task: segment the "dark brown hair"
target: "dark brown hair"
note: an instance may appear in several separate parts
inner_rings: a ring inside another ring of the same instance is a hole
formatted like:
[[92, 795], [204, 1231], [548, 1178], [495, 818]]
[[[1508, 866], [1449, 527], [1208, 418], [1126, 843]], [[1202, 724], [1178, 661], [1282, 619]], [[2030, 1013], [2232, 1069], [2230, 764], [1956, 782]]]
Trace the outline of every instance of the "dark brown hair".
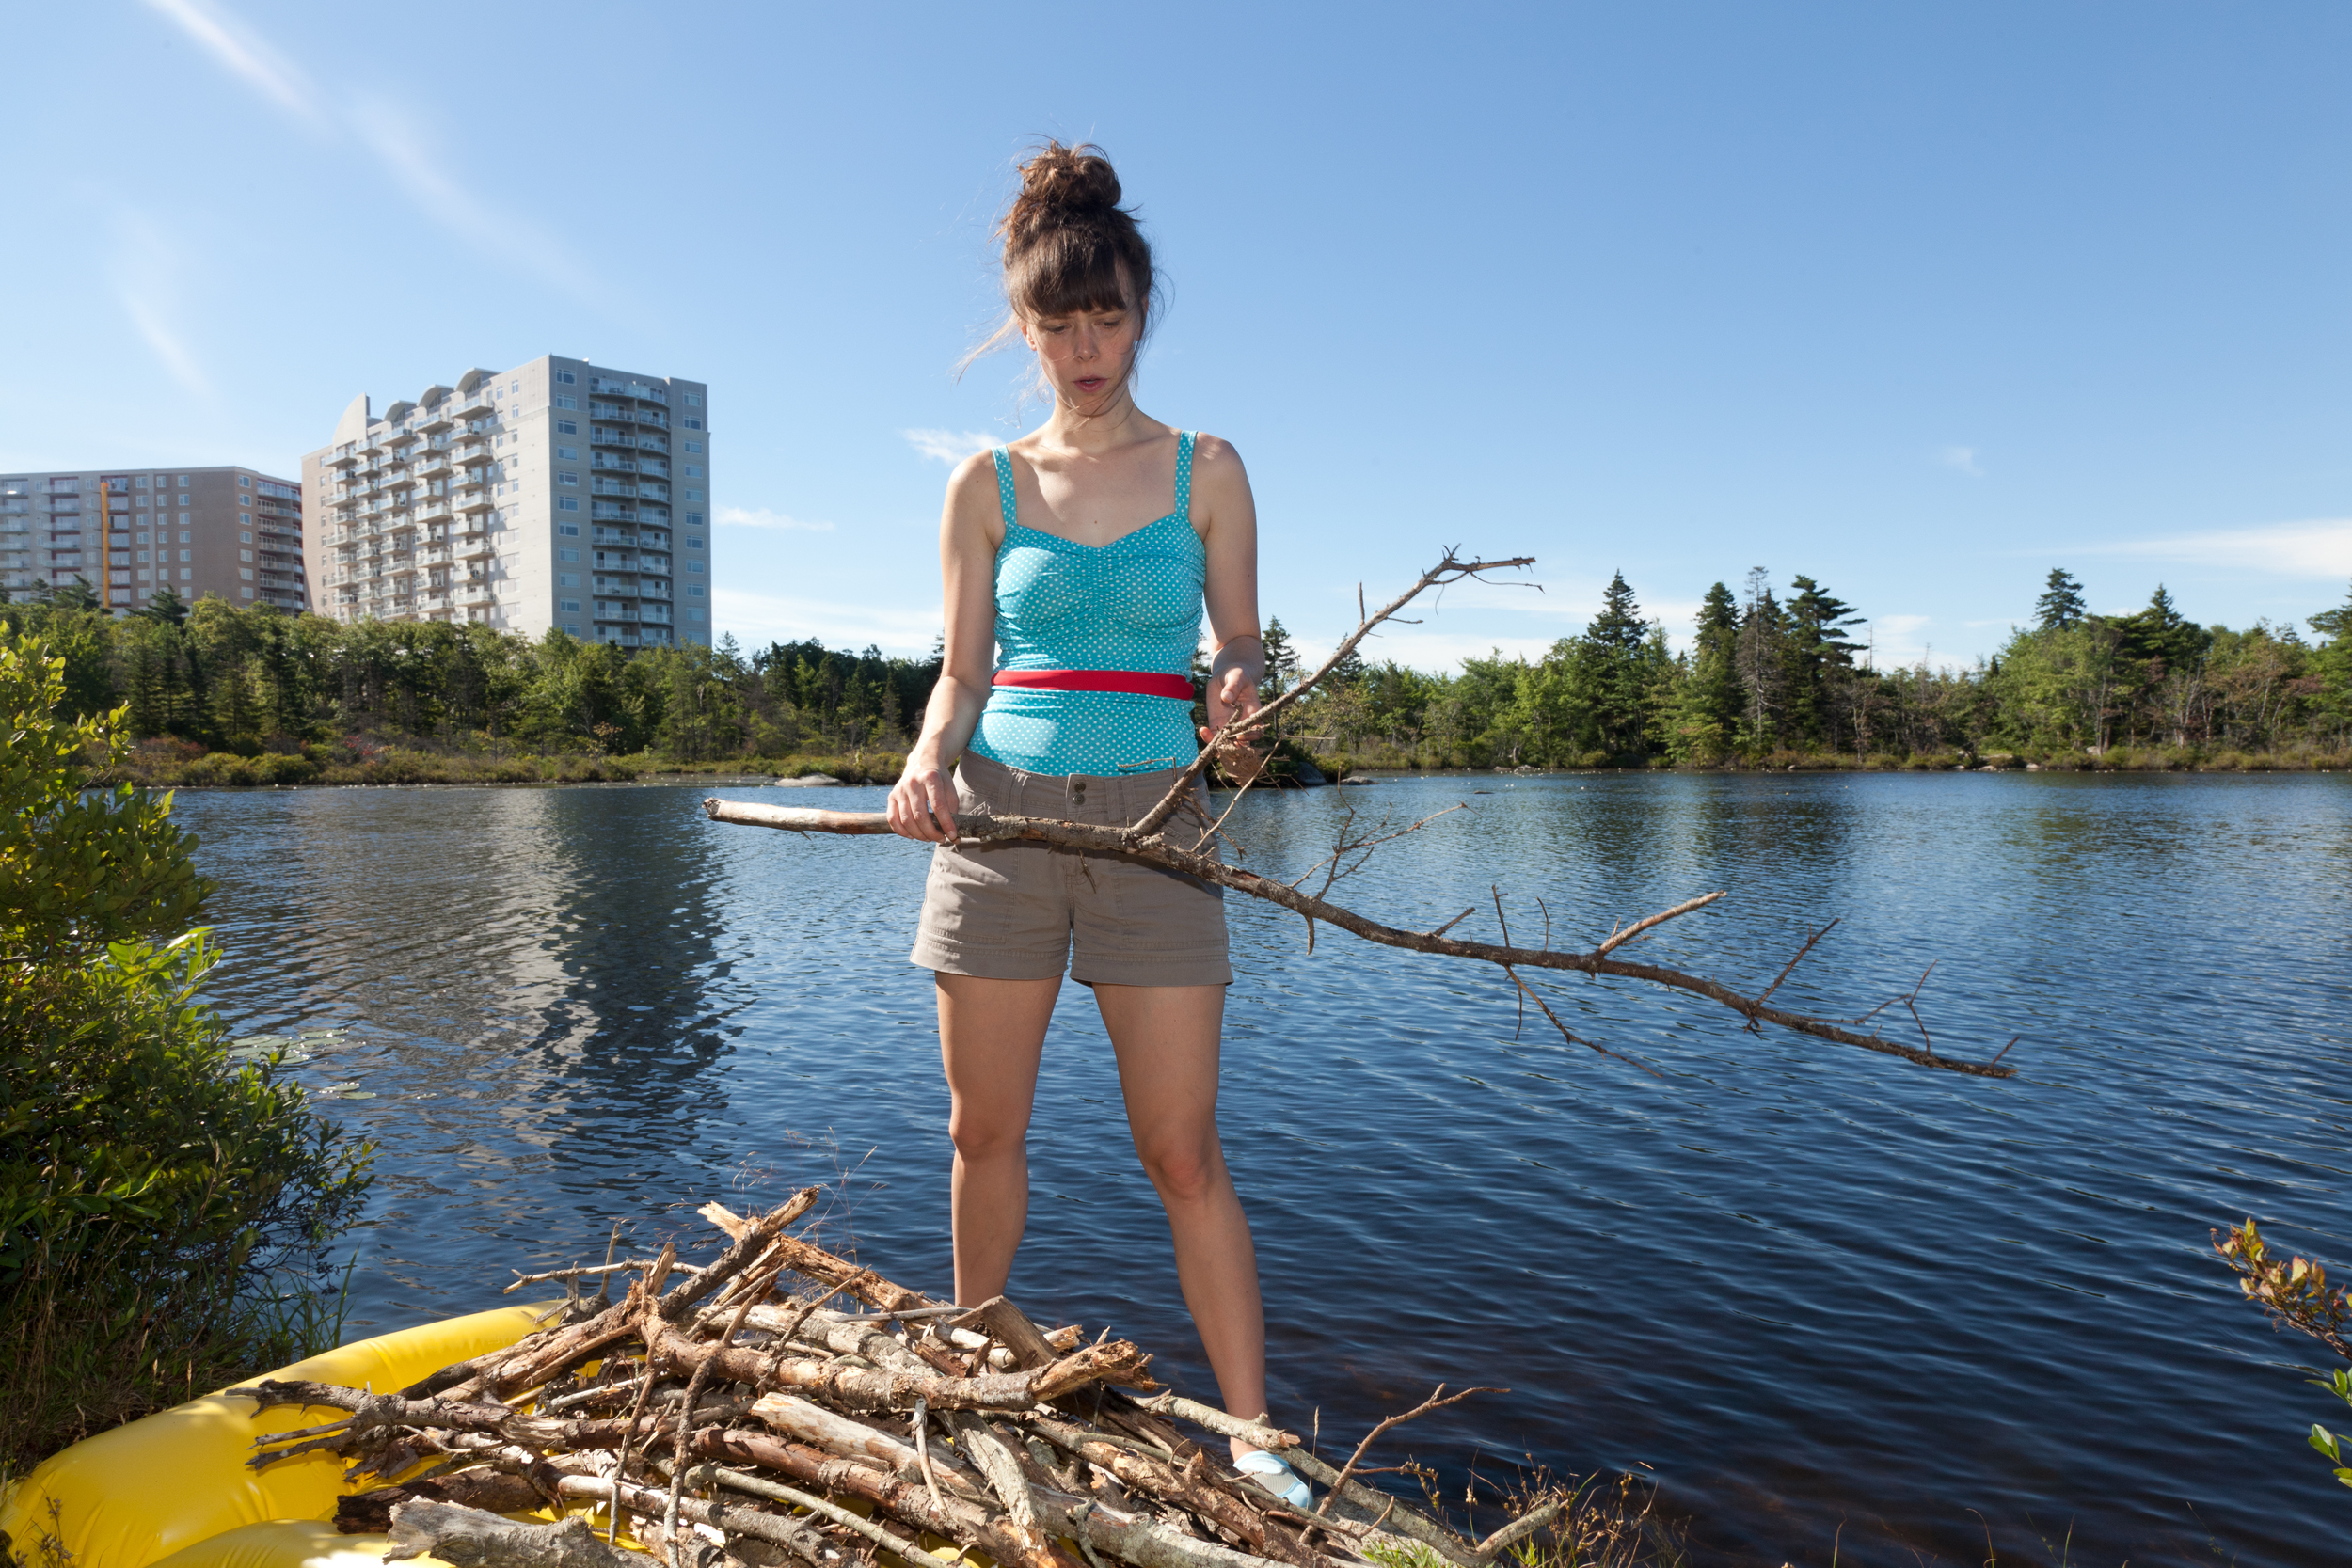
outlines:
[[1151, 250], [1133, 212], [1119, 205], [1123, 191], [1103, 150], [1089, 143], [1072, 147], [1049, 140], [1020, 166], [1021, 189], [998, 224], [1009, 315], [973, 357], [1018, 338], [1024, 321], [1091, 310], [1133, 309], [1139, 316], [1138, 342], [1153, 323], [1161, 296]]
[[1018, 317], [1063, 316], [1079, 311], [1134, 309], [1148, 322], [1158, 294], [1151, 250], [1132, 213], [1119, 205], [1122, 190], [1112, 166], [1100, 149], [1086, 143], [1073, 148], [1050, 140], [1021, 166], [1022, 189], [999, 223], [1008, 300]]

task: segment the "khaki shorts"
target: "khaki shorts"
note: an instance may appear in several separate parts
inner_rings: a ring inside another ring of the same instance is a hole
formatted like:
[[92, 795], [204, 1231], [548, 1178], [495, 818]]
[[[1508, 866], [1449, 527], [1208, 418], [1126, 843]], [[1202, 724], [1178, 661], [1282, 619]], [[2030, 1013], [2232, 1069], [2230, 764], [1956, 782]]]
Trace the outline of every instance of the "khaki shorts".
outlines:
[[[1079, 852], [1030, 842], [962, 847], [943, 843], [935, 847], [912, 962], [942, 973], [1008, 980], [1070, 976], [1086, 985], [1198, 986], [1232, 984], [1221, 889], [1123, 856]], [[961, 805], [983, 804], [992, 812], [1123, 827], [1141, 817], [1171, 786], [1180, 768], [1113, 777], [1032, 775], [967, 752], [956, 770]]]

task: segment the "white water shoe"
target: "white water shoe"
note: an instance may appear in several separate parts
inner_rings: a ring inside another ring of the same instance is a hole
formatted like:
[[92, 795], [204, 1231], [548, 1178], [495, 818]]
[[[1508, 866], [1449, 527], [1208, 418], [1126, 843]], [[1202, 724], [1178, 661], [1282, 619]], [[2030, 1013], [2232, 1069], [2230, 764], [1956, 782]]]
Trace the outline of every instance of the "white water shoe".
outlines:
[[1295, 1508], [1304, 1511], [1311, 1506], [1311, 1494], [1306, 1483], [1282, 1461], [1273, 1453], [1257, 1449], [1233, 1461], [1236, 1469], [1246, 1474], [1265, 1478], [1259, 1483]]

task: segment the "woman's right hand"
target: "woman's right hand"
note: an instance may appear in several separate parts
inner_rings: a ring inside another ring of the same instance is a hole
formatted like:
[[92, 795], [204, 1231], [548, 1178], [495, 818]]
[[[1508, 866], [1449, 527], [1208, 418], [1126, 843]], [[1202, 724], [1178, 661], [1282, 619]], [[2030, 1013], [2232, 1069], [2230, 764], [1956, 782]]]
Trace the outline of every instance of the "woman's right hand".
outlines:
[[946, 769], [936, 761], [911, 756], [902, 776], [892, 788], [885, 812], [891, 831], [902, 836], [925, 842], [954, 842], [958, 832], [954, 815], [957, 800], [955, 787]]

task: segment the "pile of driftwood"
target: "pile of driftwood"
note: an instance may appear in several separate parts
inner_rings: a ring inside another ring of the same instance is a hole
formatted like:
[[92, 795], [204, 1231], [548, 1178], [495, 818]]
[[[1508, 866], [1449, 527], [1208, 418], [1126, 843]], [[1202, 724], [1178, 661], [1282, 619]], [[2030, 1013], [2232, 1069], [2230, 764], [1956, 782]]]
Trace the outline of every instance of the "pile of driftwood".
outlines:
[[[1003, 1297], [971, 1309], [929, 1300], [786, 1230], [817, 1198], [812, 1188], [767, 1213], [742, 1219], [715, 1203], [701, 1211], [733, 1243], [707, 1268], [680, 1269], [674, 1243], [653, 1259], [524, 1277], [572, 1280], [573, 1300], [539, 1332], [388, 1394], [310, 1382], [264, 1381], [253, 1390], [263, 1407], [332, 1408], [341, 1418], [261, 1439], [255, 1466], [322, 1449], [348, 1461], [352, 1481], [379, 1483], [341, 1499], [338, 1524], [348, 1532], [390, 1532], [393, 1559], [429, 1554], [461, 1568], [643, 1568], [628, 1541], [677, 1568], [930, 1562], [985, 1557], [1007, 1568], [1331, 1568], [1364, 1560], [1393, 1568], [1480, 1568], [1555, 1522], [1566, 1499], [1543, 1500], [1480, 1543], [1355, 1478], [1364, 1450], [1335, 1470], [1291, 1435], [1157, 1390], [1141, 1350], [1126, 1341], [1084, 1342], [1077, 1327], [1042, 1332]], [[1318, 1492], [1312, 1507], [1297, 1509], [1226, 1462], [1234, 1437], [1282, 1456]], [[580, 1300], [579, 1278], [605, 1279], [599, 1298]], [[546, 1510], [557, 1523], [516, 1522], [500, 1515]], [[1179, 1418], [1212, 1434], [1206, 1447], [1182, 1433]]]

